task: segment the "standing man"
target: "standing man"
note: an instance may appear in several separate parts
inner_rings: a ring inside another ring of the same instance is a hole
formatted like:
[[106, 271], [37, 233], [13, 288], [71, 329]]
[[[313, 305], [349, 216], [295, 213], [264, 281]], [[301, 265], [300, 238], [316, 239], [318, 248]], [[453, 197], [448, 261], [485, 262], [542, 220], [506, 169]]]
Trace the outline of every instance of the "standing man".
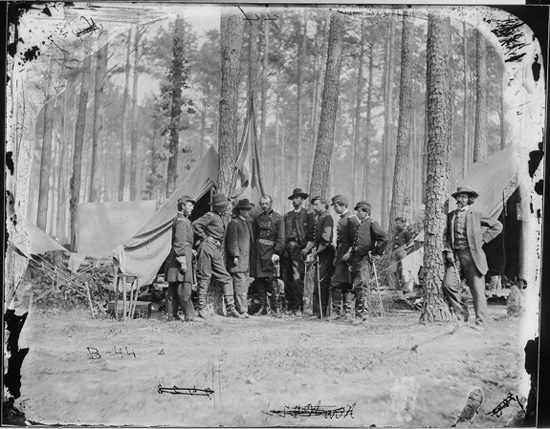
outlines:
[[469, 315], [467, 305], [462, 299], [460, 292], [460, 281], [465, 278], [472, 294], [476, 320], [476, 328], [485, 329], [487, 322], [487, 306], [485, 294], [485, 282], [484, 277], [488, 270], [486, 256], [482, 248], [484, 244], [490, 242], [502, 232], [502, 224], [497, 220], [487, 216], [470, 207], [479, 194], [468, 186], [461, 186], [451, 196], [456, 199], [457, 209], [448, 214], [447, 234], [445, 250], [447, 266], [443, 288], [451, 306], [459, 320], [463, 317], [464, 321], [468, 321]]
[[[313, 209], [316, 216], [316, 221], [314, 231], [313, 241], [308, 242], [307, 246], [301, 252], [304, 259], [310, 251], [314, 259], [318, 256], [319, 264], [319, 277], [316, 279], [318, 287], [314, 287], [313, 296], [313, 310], [314, 316], [320, 317], [326, 313], [329, 297], [329, 287], [334, 269], [334, 264], [335, 250], [332, 243], [333, 239], [334, 220], [330, 215], [328, 210], [329, 206], [326, 199], [320, 196], [312, 198]], [[319, 287], [321, 290], [321, 308], [319, 308]]]
[[251, 276], [255, 278], [257, 283], [261, 307], [254, 315], [260, 315], [267, 314], [267, 293], [269, 292], [271, 296], [271, 314], [281, 318], [281, 311], [279, 303], [279, 287], [277, 283], [279, 258], [284, 248], [284, 228], [283, 217], [272, 210], [272, 197], [268, 195], [263, 195], [260, 200], [260, 204], [262, 211], [253, 221], [254, 255], [251, 266]]
[[193, 321], [195, 313], [191, 299], [193, 276], [192, 255], [193, 235], [193, 231], [189, 217], [193, 209], [195, 202], [190, 196], [185, 196], [177, 200], [177, 214], [172, 226], [171, 250], [167, 261], [166, 272], [166, 280], [168, 283], [168, 287], [166, 291], [166, 305], [169, 321], [178, 320], [178, 305], [182, 309], [185, 321]]
[[313, 211], [306, 210], [303, 206], [303, 202], [308, 198], [308, 194], [304, 192], [300, 188], [296, 188], [288, 199], [292, 201], [294, 209], [288, 212], [284, 216], [285, 245], [281, 260], [282, 273], [285, 286], [285, 296], [288, 308], [288, 314], [300, 317], [302, 314], [305, 265], [300, 253], [306, 246], [309, 241], [313, 241], [312, 235], [315, 222], [315, 217]]
[[251, 250], [253, 245], [252, 236], [252, 229], [250, 221], [251, 214], [254, 204], [251, 204], [248, 199], [243, 199], [238, 202], [234, 209], [235, 215], [228, 226], [226, 237], [226, 251], [228, 272], [230, 273], [233, 279], [233, 283], [236, 308], [239, 313], [247, 318], [249, 317], [248, 310], [248, 294]]
[[360, 323], [367, 320], [368, 316], [368, 310], [365, 306], [372, 269], [372, 256], [382, 255], [387, 245], [387, 237], [386, 233], [377, 222], [370, 217], [371, 211], [371, 205], [364, 201], [359, 201], [354, 208], [359, 219], [360, 223], [357, 229], [352, 249], [352, 275], [353, 293], [356, 299], [355, 308], [355, 319], [354, 323]]
[[390, 263], [388, 269], [388, 281], [391, 289], [402, 292], [403, 288], [403, 281], [401, 260], [407, 256], [405, 248], [412, 238], [411, 233], [405, 229], [406, 222], [403, 217], [396, 217], [395, 222], [396, 232], [393, 238], [392, 252], [390, 258]]
[[336, 256], [334, 262], [335, 270], [332, 276], [330, 289], [332, 300], [332, 313], [330, 319], [334, 320], [342, 317], [342, 297], [343, 299], [343, 308], [346, 319], [351, 319], [351, 306], [352, 294], [351, 273], [349, 269], [349, 265], [352, 245], [355, 237], [359, 220], [348, 208], [348, 201], [343, 195], [337, 195], [332, 198], [331, 205], [339, 216], [337, 227], [337, 241]]
[[235, 308], [233, 294], [233, 288], [232, 279], [227, 271], [222, 258], [223, 243], [225, 236], [227, 225], [229, 221], [226, 211], [227, 207], [230, 203], [227, 198], [223, 193], [217, 193], [212, 196], [211, 207], [213, 209], [192, 223], [193, 231], [201, 241], [198, 250], [197, 260], [198, 296], [198, 316], [202, 318], [206, 318], [206, 300], [208, 287], [212, 277], [222, 285], [227, 314], [236, 318], [245, 318]]

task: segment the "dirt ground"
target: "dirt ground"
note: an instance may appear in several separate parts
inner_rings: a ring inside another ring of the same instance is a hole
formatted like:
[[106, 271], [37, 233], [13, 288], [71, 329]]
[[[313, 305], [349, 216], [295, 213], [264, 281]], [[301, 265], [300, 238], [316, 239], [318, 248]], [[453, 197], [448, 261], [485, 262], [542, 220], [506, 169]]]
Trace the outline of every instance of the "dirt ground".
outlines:
[[[392, 304], [386, 317], [373, 317], [364, 325], [290, 317], [279, 319], [267, 316], [240, 320], [216, 316], [205, 322], [166, 322], [159, 316], [122, 322], [107, 317], [93, 319], [88, 311], [33, 310], [27, 328], [30, 351], [22, 367], [22, 396], [16, 403], [31, 421], [49, 424], [78, 424], [206, 426], [349, 426], [450, 427], [462, 408], [470, 389], [478, 385], [486, 394], [483, 406], [470, 427], [508, 426], [521, 407], [514, 401], [497, 416], [488, 414], [511, 392], [517, 394], [519, 369], [523, 366], [523, 346], [518, 344], [519, 318], [506, 316], [506, 305], [489, 305], [490, 325], [486, 332], [478, 332], [469, 325], [443, 324], [419, 325], [419, 312]], [[309, 416], [295, 417], [272, 412], [316, 403], [322, 406], [343, 407], [350, 412], [344, 417]], [[214, 390], [210, 397], [159, 393], [159, 385]]]

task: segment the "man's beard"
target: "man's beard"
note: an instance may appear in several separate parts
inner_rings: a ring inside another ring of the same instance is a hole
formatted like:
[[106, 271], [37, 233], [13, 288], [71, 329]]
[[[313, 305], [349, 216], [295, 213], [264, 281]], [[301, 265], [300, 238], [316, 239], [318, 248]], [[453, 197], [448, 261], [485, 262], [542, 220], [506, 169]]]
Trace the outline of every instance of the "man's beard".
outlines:
[[302, 203], [300, 202], [293, 201], [292, 203], [294, 208], [296, 209], [301, 207]]

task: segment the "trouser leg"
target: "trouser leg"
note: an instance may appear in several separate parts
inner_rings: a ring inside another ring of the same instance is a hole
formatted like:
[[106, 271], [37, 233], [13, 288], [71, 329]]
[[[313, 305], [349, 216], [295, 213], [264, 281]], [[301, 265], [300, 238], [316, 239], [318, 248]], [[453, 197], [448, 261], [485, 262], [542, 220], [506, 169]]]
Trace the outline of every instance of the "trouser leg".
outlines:
[[467, 306], [461, 295], [460, 288], [461, 281], [459, 268], [452, 265], [447, 267], [443, 286], [443, 292], [455, 315], [458, 319], [467, 321], [469, 316]]
[[231, 313], [235, 308], [233, 285], [233, 280], [231, 276], [227, 271], [223, 262], [221, 250], [217, 247], [212, 254], [211, 263], [212, 276], [221, 286], [227, 313]]
[[276, 278], [265, 278], [265, 282], [266, 288], [270, 295], [270, 305], [272, 310], [275, 311], [280, 310], [279, 295], [279, 289], [278, 282]]
[[179, 283], [175, 282], [170, 282], [167, 288], [165, 293], [166, 303], [166, 312], [169, 318], [173, 318], [177, 317], [178, 307], [178, 301], [177, 296]]
[[248, 311], [248, 273], [232, 273], [234, 288], [235, 303], [237, 311], [242, 314], [247, 313]]
[[192, 284], [188, 282], [184, 282], [179, 284], [178, 289], [178, 294], [180, 306], [183, 312], [186, 319], [192, 319], [196, 316], [192, 301], [191, 302], [192, 290]]
[[292, 248], [286, 247], [282, 260], [283, 262], [283, 277], [285, 285], [285, 296], [287, 303], [288, 309], [292, 311], [300, 310], [302, 306], [303, 294], [303, 284], [305, 268], [300, 253], [301, 249], [297, 246]]
[[365, 258], [358, 263], [355, 269], [353, 284], [353, 294], [355, 297], [355, 311], [356, 317], [366, 318], [368, 311], [366, 300], [367, 300], [368, 285], [370, 280], [370, 276], [371, 266], [366, 256]]
[[210, 284], [212, 275], [212, 265], [213, 245], [207, 242], [203, 242], [199, 247], [197, 261], [197, 278], [198, 282], [197, 286], [198, 306], [198, 311], [204, 311], [206, 307], [206, 301], [208, 288]]
[[474, 308], [476, 320], [476, 324], [486, 324], [488, 319], [487, 312], [487, 305], [485, 291], [485, 277], [478, 271], [472, 258], [469, 250], [461, 250], [459, 253], [459, 258], [466, 280], [472, 294]]
[[332, 312], [337, 315], [341, 315], [342, 311], [342, 305], [343, 287], [343, 283], [339, 282], [332, 281], [330, 287], [330, 293], [332, 300]]

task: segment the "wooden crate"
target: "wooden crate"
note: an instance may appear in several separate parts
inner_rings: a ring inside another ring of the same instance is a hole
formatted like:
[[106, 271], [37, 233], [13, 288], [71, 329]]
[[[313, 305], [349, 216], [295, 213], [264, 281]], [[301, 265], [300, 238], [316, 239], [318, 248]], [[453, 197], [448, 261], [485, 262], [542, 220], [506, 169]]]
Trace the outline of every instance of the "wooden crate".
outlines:
[[[151, 315], [151, 302], [141, 301], [137, 301], [135, 309], [134, 318], [149, 318]], [[114, 317], [115, 307], [115, 301], [113, 300], [108, 303], [107, 309], [107, 313]], [[118, 311], [117, 317], [120, 318], [123, 316], [123, 301], [118, 299], [117, 306], [117, 313]], [[127, 307], [129, 303], [127, 300]]]

